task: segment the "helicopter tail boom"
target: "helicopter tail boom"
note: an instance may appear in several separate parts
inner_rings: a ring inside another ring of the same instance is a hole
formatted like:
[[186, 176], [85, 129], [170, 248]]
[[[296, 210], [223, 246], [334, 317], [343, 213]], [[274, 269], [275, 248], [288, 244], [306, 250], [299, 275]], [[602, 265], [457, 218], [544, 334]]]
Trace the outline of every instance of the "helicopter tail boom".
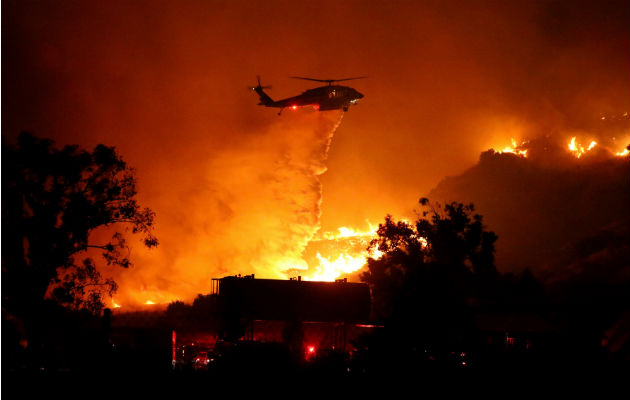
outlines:
[[274, 100], [267, 95], [263, 90], [263, 88], [256, 87], [254, 89], [259, 96], [260, 100], [260, 101], [259, 105], [272, 106], [275, 104]]
[[271, 106], [275, 106], [275, 101], [264, 92], [265, 87], [266, 88], [271, 88], [271, 86], [262, 86], [260, 80], [260, 76], [257, 76], [258, 85], [255, 87], [251, 87], [251, 89], [255, 91], [258, 95], [260, 99], [260, 101], [259, 105]]

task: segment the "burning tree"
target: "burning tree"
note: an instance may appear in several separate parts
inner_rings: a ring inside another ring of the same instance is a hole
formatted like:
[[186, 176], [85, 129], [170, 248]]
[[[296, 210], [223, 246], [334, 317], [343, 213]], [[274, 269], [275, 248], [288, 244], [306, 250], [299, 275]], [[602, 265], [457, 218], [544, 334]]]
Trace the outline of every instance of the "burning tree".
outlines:
[[370, 247], [377, 248], [383, 254], [379, 259], [369, 258], [366, 271], [360, 277], [371, 286], [375, 316], [394, 329], [400, 343], [431, 345], [438, 345], [443, 340], [466, 329], [468, 304], [481, 293], [483, 287], [496, 280], [498, 274], [494, 265], [494, 244], [497, 239], [495, 234], [483, 228], [481, 215], [473, 214], [474, 208], [472, 204], [450, 203], [442, 207], [430, 203], [425, 197], [419, 200], [424, 209], [420, 218], [413, 224], [403, 221], [394, 221], [391, 216], [386, 216], [384, 224], [379, 225], [378, 237], [371, 242]]
[[113, 147], [97, 145], [92, 152], [79, 149], [77, 145], [56, 149], [52, 141], [38, 138], [24, 132], [18, 137], [17, 146], [3, 145], [2, 204], [2, 241], [3, 309], [20, 319], [28, 319], [37, 313], [47, 296], [63, 305], [98, 312], [103, 308], [103, 295], [115, 293], [116, 283], [98, 273], [93, 256], [100, 255], [106, 264], [128, 268], [131, 264], [124, 233], [129, 230], [134, 234], [142, 235], [144, 244], [148, 247], [156, 246], [158, 242], [151, 232], [155, 213], [148, 208], [141, 208], [136, 199], [136, 182], [134, 171], [122, 160]]

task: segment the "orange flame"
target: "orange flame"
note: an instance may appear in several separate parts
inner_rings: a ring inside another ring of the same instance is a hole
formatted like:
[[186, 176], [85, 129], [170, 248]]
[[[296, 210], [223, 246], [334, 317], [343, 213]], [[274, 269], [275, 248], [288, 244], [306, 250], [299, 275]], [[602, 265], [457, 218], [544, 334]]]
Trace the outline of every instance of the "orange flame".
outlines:
[[506, 146], [501, 150], [497, 151], [497, 153], [509, 153], [517, 155], [523, 157], [527, 157], [528, 150], [523, 147], [527, 144], [527, 141], [523, 141], [519, 144], [517, 143], [515, 139], [511, 138], [511, 142], [512, 146]]
[[580, 158], [589, 151], [590, 151], [597, 145], [597, 141], [591, 141], [587, 147], [582, 146], [581, 144], [576, 141], [576, 136], [572, 137], [568, 145], [568, 147], [569, 151], [573, 153], [577, 158]]
[[367, 248], [371, 240], [375, 238], [378, 227], [368, 223], [369, 229], [365, 231], [356, 230], [349, 227], [340, 227], [336, 233], [332, 232], [325, 232], [321, 234], [319, 238], [314, 240], [324, 240], [336, 242], [341, 247], [342, 242], [350, 240], [358, 244], [354, 249], [340, 249], [327, 256], [323, 256], [321, 252], [317, 252], [316, 257], [319, 264], [315, 266], [312, 270], [305, 274], [304, 279], [314, 281], [333, 281], [339, 278], [343, 275], [358, 271], [367, 263], [367, 259], [371, 257], [377, 259], [383, 255], [377, 248], [368, 252]]
[[615, 153], [616, 156], [623, 157], [628, 155], [629, 153], [630, 155], [630, 150], [627, 148], [625, 148], [625, 149], [619, 152]]

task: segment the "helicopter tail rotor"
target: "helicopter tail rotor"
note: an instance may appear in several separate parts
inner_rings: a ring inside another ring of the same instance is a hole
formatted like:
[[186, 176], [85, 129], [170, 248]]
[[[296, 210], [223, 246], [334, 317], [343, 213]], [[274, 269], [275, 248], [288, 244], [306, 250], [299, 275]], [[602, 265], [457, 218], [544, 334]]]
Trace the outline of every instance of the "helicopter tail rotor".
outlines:
[[262, 89], [270, 89], [273, 87], [271, 86], [262, 86], [261, 83], [260, 77], [261, 76], [257, 75], [257, 81], [258, 85], [255, 87], [247, 87], [251, 90]]
[[260, 76], [257, 76], [257, 81], [258, 85], [255, 87], [250, 87], [250, 89], [255, 91], [258, 95], [260, 99], [260, 101], [259, 105], [272, 106], [274, 106], [275, 103], [273, 99], [272, 99], [265, 93], [263, 89], [271, 89], [271, 86], [262, 86], [261, 83]]

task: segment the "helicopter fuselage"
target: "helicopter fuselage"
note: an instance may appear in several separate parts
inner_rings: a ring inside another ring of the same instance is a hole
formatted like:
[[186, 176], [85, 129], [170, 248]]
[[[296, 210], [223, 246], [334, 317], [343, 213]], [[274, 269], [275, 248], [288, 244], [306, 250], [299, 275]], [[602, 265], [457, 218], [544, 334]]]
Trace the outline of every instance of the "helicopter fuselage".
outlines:
[[271, 100], [268, 95], [264, 92], [262, 87], [253, 88], [259, 95], [261, 100], [259, 104], [268, 107], [296, 109], [303, 107], [311, 106], [315, 109], [321, 111], [341, 109], [347, 111], [349, 106], [355, 104], [360, 99], [365, 96], [351, 87], [336, 85], [328, 85], [307, 90], [297, 96], [291, 97], [276, 101]]

